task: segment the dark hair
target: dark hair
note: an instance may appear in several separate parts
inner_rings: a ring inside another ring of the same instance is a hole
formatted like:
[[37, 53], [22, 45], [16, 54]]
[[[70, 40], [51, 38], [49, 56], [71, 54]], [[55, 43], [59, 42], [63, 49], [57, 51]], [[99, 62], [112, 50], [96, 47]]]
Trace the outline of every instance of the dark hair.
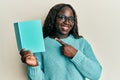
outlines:
[[56, 21], [56, 17], [59, 12], [63, 7], [67, 6], [72, 9], [75, 20], [74, 25], [71, 31], [70, 30], [70, 34], [72, 34], [75, 38], [79, 38], [83, 36], [79, 36], [78, 31], [77, 18], [75, 10], [74, 10], [70, 4], [66, 4], [63, 3], [59, 4], [58, 4], [52, 7], [49, 12], [45, 20], [43, 27], [43, 35], [45, 39], [47, 36], [54, 36], [55, 28], [56, 23], [55, 25]]

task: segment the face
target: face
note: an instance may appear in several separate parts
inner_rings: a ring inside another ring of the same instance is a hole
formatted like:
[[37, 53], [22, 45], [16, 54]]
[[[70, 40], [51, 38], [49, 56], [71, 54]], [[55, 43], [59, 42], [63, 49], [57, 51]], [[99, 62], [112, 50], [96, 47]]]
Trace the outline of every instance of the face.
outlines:
[[58, 14], [56, 20], [56, 34], [60, 36], [68, 36], [69, 32], [70, 32], [74, 25], [74, 17], [72, 9], [68, 7], [63, 7], [65, 8], [62, 8], [60, 12]]

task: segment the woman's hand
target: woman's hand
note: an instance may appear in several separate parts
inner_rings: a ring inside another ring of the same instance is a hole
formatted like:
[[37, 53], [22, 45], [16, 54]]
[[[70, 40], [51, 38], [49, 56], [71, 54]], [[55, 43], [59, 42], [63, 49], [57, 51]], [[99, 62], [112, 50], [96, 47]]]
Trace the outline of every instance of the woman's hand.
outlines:
[[61, 45], [61, 49], [64, 55], [70, 58], [73, 58], [75, 55], [77, 51], [74, 47], [70, 45], [65, 43], [61, 40], [57, 38], [54, 39], [59, 42], [62, 46]]
[[33, 66], [37, 66], [38, 64], [37, 59], [35, 57], [30, 51], [26, 51], [25, 49], [22, 49], [20, 52], [22, 62], [27, 64], [28, 65]]

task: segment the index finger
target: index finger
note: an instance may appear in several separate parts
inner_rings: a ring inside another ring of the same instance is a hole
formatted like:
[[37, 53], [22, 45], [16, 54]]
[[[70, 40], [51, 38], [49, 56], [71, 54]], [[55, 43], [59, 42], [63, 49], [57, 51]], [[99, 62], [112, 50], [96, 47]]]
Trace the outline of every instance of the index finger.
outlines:
[[67, 44], [65, 43], [61, 40], [59, 38], [55, 38], [55, 40], [59, 42], [62, 46], [65, 46]]

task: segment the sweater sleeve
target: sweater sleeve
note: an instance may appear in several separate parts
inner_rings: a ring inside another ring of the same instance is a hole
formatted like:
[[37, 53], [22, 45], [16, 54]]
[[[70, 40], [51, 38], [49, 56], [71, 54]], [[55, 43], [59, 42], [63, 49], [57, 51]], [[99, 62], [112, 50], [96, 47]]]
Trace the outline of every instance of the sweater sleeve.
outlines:
[[91, 80], [99, 80], [99, 78], [101, 74], [102, 67], [101, 66], [97, 60], [95, 56], [91, 47], [88, 42], [85, 42], [85, 47], [82, 53], [81, 49], [80, 51], [79, 49], [76, 54], [71, 60], [82, 75]]
[[34, 67], [30, 66], [28, 66], [28, 80], [44, 80], [43, 66], [42, 63], [42, 55], [41, 54], [43, 53], [34, 53], [35, 57], [36, 57], [38, 62], [38, 66]]

